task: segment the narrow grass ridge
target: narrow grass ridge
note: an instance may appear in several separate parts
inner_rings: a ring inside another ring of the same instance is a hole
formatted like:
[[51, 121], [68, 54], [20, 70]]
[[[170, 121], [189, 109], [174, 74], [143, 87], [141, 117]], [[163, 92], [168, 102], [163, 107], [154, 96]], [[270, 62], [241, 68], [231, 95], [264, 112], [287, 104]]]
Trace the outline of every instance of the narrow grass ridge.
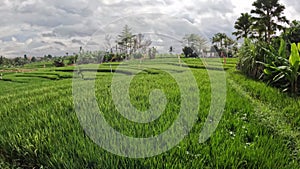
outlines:
[[228, 79], [228, 81], [229, 85], [244, 97], [249, 100], [252, 105], [253, 105], [257, 119], [261, 121], [264, 124], [273, 129], [280, 135], [284, 136], [286, 138], [291, 141], [290, 146], [292, 150], [292, 154], [290, 155], [294, 156], [295, 160], [297, 160], [300, 165], [299, 160], [300, 160], [299, 156], [300, 150], [300, 131], [291, 129], [294, 128], [288, 122], [284, 120], [285, 118], [280, 110], [277, 110], [262, 102], [254, 98], [245, 90], [244, 90], [242, 86], [230, 79]]

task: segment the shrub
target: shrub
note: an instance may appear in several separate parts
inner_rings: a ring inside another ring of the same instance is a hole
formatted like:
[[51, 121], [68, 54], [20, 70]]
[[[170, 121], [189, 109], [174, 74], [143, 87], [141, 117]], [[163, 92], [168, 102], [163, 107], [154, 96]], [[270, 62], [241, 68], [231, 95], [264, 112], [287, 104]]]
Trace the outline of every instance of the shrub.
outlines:
[[57, 58], [56, 60], [55, 58], [53, 65], [56, 67], [64, 67], [65, 66], [64, 61], [62, 58]]
[[143, 58], [143, 54], [139, 53], [133, 53], [132, 55], [134, 59], [139, 59]]
[[291, 48], [291, 53], [288, 59], [286, 49], [286, 44], [284, 40], [281, 40], [281, 44], [279, 49], [276, 53], [274, 49], [270, 50], [265, 50], [270, 54], [268, 55], [273, 56], [274, 60], [271, 62], [265, 63], [261, 63], [266, 67], [264, 70], [264, 74], [269, 77], [271, 77], [270, 79], [271, 83], [276, 84], [280, 84], [280, 87], [282, 87], [284, 92], [289, 90], [289, 91], [294, 94], [298, 94], [298, 81], [300, 62], [300, 58], [299, 54], [300, 50], [300, 43], [296, 44], [297, 43], [292, 43]]
[[186, 57], [198, 57], [198, 56], [191, 47], [186, 47], [188, 46], [185, 47], [182, 49], [185, 56]]
[[245, 74], [250, 77], [258, 79], [259, 78], [260, 78], [263, 73], [263, 69], [264, 69], [263, 65], [257, 63], [257, 61], [265, 61], [266, 57], [266, 53], [263, 49], [268, 48], [267, 44], [265, 42], [259, 41], [255, 42], [251, 42], [249, 39], [245, 39], [244, 43], [238, 52], [239, 61], [237, 67], [240, 70]]

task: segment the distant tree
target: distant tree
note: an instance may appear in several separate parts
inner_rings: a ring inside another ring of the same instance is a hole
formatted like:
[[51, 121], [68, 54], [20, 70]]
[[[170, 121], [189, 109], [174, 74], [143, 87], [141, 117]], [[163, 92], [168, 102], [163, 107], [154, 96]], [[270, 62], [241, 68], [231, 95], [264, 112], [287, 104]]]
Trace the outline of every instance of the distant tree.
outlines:
[[24, 58], [26, 60], [28, 60], [27, 55], [25, 53]]
[[169, 53], [172, 53], [173, 51], [173, 46], [170, 46], [169, 51]]
[[217, 45], [219, 48], [223, 48], [225, 43], [225, 41], [224, 43], [225, 39], [229, 38], [228, 37], [225, 33], [218, 33], [214, 35], [212, 39], [212, 43]]
[[102, 63], [104, 61], [104, 57], [106, 54], [106, 52], [102, 51], [97, 51], [96, 53], [95, 51], [93, 55], [95, 56], [96, 63]]
[[185, 46], [182, 50], [186, 58], [187, 57], [197, 57], [198, 56], [191, 47]]
[[31, 62], [36, 62], [37, 61], [36, 57], [33, 56], [31, 59]]
[[229, 37], [224, 33], [218, 33], [214, 35], [212, 39], [213, 47], [214, 47], [216, 51], [219, 55], [220, 56], [225, 54], [225, 56], [232, 56], [234, 52], [233, 51], [234, 47], [238, 44], [236, 44], [237, 42], [231, 38]]
[[279, 4], [278, 0], [256, 0], [252, 5], [256, 8], [250, 12], [256, 15], [252, 17], [254, 22], [253, 26], [254, 30], [256, 30], [260, 37], [264, 35], [264, 40], [269, 43], [271, 42], [271, 36], [275, 34], [277, 30], [283, 30], [285, 26], [283, 26], [278, 23], [289, 23], [285, 16], [282, 16], [285, 9], [284, 5]]
[[3, 65], [4, 64], [4, 60], [3, 56], [0, 56], [0, 65]]
[[224, 41], [225, 53], [227, 57], [232, 57], [233, 55], [234, 52], [235, 54], [235, 50], [234, 48], [236, 47], [237, 43], [236, 41], [229, 37], [227, 37]]
[[183, 41], [183, 46], [188, 47], [189, 47], [194, 51], [192, 52], [198, 55], [200, 55], [201, 49], [202, 51], [205, 47], [206, 49], [207, 42], [208, 41], [199, 35], [195, 34], [188, 34], [184, 36]]
[[76, 64], [75, 63], [75, 56], [70, 56], [66, 59], [68, 59], [68, 65]]
[[133, 58], [136, 59], [140, 59], [144, 57], [143, 54], [139, 53], [133, 53]]
[[238, 44], [236, 41], [233, 45], [231, 50], [232, 56], [237, 56], [237, 55], [239, 49]]
[[144, 34], [138, 33], [140, 34], [134, 35], [133, 42], [134, 42], [133, 45], [133, 52], [143, 53], [145, 54], [152, 43], [151, 39], [147, 38], [149, 39], [146, 38]]
[[240, 17], [239, 17], [235, 23], [234, 29], [235, 27], [236, 31], [236, 32], [231, 33], [236, 36], [238, 40], [242, 38], [248, 38], [252, 33], [252, 28], [251, 30], [252, 24], [253, 24], [251, 15], [248, 13], [242, 13]]
[[189, 57], [193, 52], [193, 49], [190, 47], [185, 46], [182, 50], [185, 56], [185, 57]]
[[216, 33], [212, 38], [212, 44], [217, 47], [219, 48], [221, 46], [220, 43], [220, 39], [217, 35]]
[[284, 35], [283, 33], [284, 39], [285, 39], [290, 43], [299, 43], [300, 41], [300, 21], [295, 20], [290, 23], [290, 27], [285, 30]]
[[46, 55], [45, 54], [44, 59], [52, 59], [54, 57], [50, 54]]
[[78, 54], [74, 54], [74, 64], [76, 64], [78, 60], [78, 56], [79, 58]]
[[13, 65], [16, 66], [22, 66], [26, 64], [26, 63], [25, 59], [20, 57], [17, 57], [12, 60], [13, 61]]
[[226, 35], [226, 38], [224, 40], [224, 47], [226, 48], [230, 47], [236, 43], [236, 41]]
[[212, 46], [210, 51], [213, 52], [221, 53], [220, 52], [221, 50], [216, 44]]
[[149, 48], [148, 53], [150, 59], [155, 59], [155, 57], [157, 53], [157, 51], [155, 47], [151, 47], [153, 48]]
[[65, 66], [64, 61], [62, 58], [56, 58], [54, 61], [53, 65], [57, 67], [64, 67]]
[[133, 53], [132, 52], [132, 50], [134, 42], [133, 38], [136, 36], [131, 32], [131, 28], [127, 25], [125, 25], [121, 34], [119, 36], [118, 34], [118, 39], [117, 43], [122, 51], [122, 53], [129, 54]]

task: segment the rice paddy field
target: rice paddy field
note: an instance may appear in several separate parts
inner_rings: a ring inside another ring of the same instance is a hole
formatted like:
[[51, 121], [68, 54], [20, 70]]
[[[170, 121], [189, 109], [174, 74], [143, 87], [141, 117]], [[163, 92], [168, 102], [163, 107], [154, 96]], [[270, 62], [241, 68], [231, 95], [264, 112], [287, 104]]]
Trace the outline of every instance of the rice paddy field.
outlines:
[[[21, 69], [10, 69], [2, 70], [4, 75], [0, 83], [0, 168], [157, 168], [279, 168], [296, 169], [300, 168], [300, 100], [289, 96], [263, 83], [249, 79], [236, 70], [236, 59], [228, 59], [226, 64], [221, 67], [216, 63], [221, 62], [217, 59], [207, 59], [205, 63], [199, 59], [182, 59], [192, 72], [198, 87], [200, 107], [197, 111], [195, 124], [191, 128], [190, 132], [177, 144], [172, 148], [155, 156], [143, 158], [132, 158], [116, 155], [104, 149], [96, 143], [83, 128], [76, 112], [73, 91], [74, 79], [83, 86], [91, 81], [95, 82], [95, 94], [100, 112], [105, 118], [108, 124], [121, 133], [128, 136], [138, 138], [145, 138], [158, 135], [170, 128], [180, 113], [181, 94], [178, 84], [170, 74], [158, 69], [136, 67], [140, 72], [133, 77], [134, 69], [125, 66], [117, 71], [119, 63], [106, 63], [99, 65], [86, 65], [80, 69], [83, 75], [76, 74], [77, 67], [68, 67], [58, 68], [29, 65]], [[150, 93], [155, 89], [159, 89], [165, 93], [166, 105], [160, 117], [149, 123], [135, 123], [122, 116], [114, 104], [111, 91], [113, 77], [117, 74], [132, 78], [129, 90], [130, 102], [137, 110], [146, 111], [151, 107]], [[214, 73], [225, 72], [226, 100], [223, 114], [215, 131], [207, 141], [199, 144], [199, 136], [208, 116], [211, 105], [212, 91], [208, 69]], [[180, 69], [180, 64], [174, 64], [179, 70], [172, 69], [173, 73], [180, 77], [186, 77], [186, 72]]]

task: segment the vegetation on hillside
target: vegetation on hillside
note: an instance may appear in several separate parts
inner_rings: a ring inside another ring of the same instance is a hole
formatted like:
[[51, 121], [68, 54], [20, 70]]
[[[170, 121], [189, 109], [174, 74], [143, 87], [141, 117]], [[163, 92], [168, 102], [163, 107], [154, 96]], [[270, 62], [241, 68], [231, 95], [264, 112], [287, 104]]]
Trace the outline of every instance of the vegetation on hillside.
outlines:
[[[300, 73], [298, 67], [298, 59], [299, 51], [296, 44], [300, 42], [300, 26], [299, 21], [293, 21], [287, 26], [289, 22], [284, 15], [285, 5], [280, 4], [278, 0], [258, 0], [253, 3], [254, 8], [251, 12], [252, 16], [247, 13], [242, 13], [241, 17], [236, 21], [235, 26], [236, 32], [232, 33], [239, 38], [244, 37], [244, 43], [238, 53], [239, 58], [238, 69], [248, 76], [253, 78], [262, 80], [272, 85], [281, 88], [284, 92], [288, 91], [294, 95], [298, 95], [298, 88], [299, 84], [298, 75]], [[277, 32], [281, 32], [279, 36]]]

